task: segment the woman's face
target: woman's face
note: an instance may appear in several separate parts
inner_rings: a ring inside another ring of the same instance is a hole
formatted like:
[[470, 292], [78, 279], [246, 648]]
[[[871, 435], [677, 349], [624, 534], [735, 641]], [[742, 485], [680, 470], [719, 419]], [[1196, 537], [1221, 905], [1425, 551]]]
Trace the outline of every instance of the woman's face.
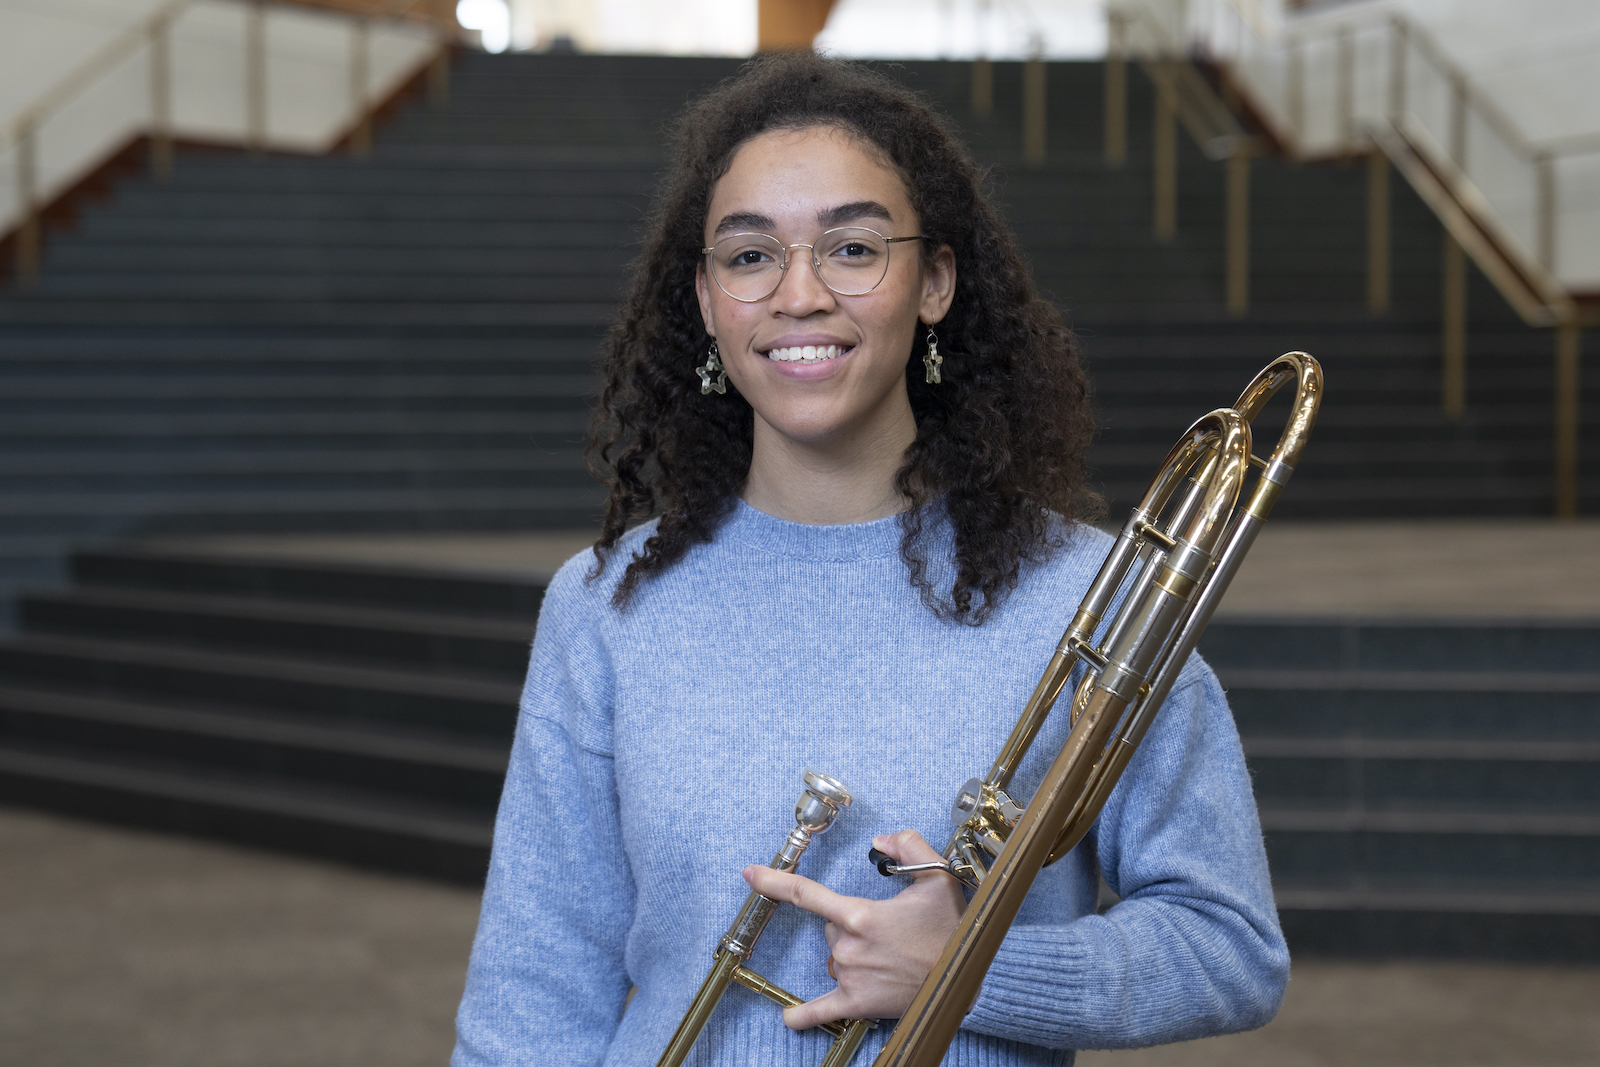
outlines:
[[[757, 447], [769, 432], [803, 445], [848, 444], [908, 427], [915, 432], [906, 393], [905, 368], [920, 321], [934, 324], [944, 317], [952, 298], [955, 278], [954, 256], [946, 245], [924, 258], [921, 241], [890, 244], [887, 273], [877, 287], [864, 295], [840, 296], [826, 287], [812, 268], [809, 248], [789, 248], [789, 267], [771, 298], [753, 304], [734, 300], [715, 283], [703, 256], [696, 280], [702, 315], [730, 378], [755, 411]], [[900, 177], [854, 136], [829, 126], [763, 133], [741, 147], [712, 192], [704, 236], [704, 248], [733, 233], [769, 233], [785, 246], [813, 243], [823, 231], [842, 226], [863, 226], [891, 238], [917, 236], [921, 227]], [[817, 349], [812, 360], [800, 358], [806, 348]]]

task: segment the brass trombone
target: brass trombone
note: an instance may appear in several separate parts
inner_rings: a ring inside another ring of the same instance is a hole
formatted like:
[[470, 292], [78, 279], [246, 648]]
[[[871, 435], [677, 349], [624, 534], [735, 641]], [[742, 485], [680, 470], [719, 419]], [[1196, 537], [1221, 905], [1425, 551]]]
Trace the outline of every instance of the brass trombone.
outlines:
[[[936, 1067], [953, 1039], [1032, 883], [1042, 868], [1066, 855], [1091, 827], [1147, 730], [1295, 467], [1315, 421], [1322, 394], [1321, 366], [1305, 352], [1281, 355], [1258, 374], [1233, 407], [1214, 410], [1200, 419], [1181, 436], [1123, 528], [991, 769], [960, 788], [950, 816], [956, 828], [940, 863], [900, 866], [875, 848], [869, 855], [884, 875], [941, 868], [976, 890], [951, 940], [876, 1060], [873, 1067]], [[729, 985], [737, 982], [788, 1008], [803, 1001], [743, 966], [777, 904], [753, 891], [717, 949], [712, 968], [657, 1067], [679, 1067]], [[1076, 664], [1087, 668], [1072, 700], [1070, 735], [1031, 801], [1023, 806], [1005, 792]], [[792, 871], [813, 834], [823, 832], [852, 798], [842, 785], [824, 775], [806, 772], [807, 791], [796, 806], [796, 827], [770, 866]], [[1251, 424], [1271, 397], [1292, 380], [1297, 387], [1289, 418], [1270, 459], [1253, 456]], [[844, 1019], [824, 1026], [836, 1038], [821, 1067], [846, 1067], [874, 1022]], [[1261, 469], [1243, 507], [1236, 507], [1252, 464]], [[1106, 623], [1100, 643], [1093, 638], [1124, 586], [1119, 609]]]
[[[996, 761], [984, 777], [971, 779], [959, 790], [951, 815], [956, 828], [939, 866], [977, 890], [947, 946], [877, 1058], [873, 1067], [936, 1067], [952, 1041], [1032, 883], [1043, 867], [1063, 857], [1088, 831], [1149, 727], [1296, 465], [1313, 426], [1323, 393], [1318, 361], [1302, 352], [1280, 356], [1258, 374], [1233, 407], [1211, 411], [1180, 437], [1123, 528]], [[1081, 662], [1086, 672], [1072, 699], [1070, 736], [1025, 808], [1006, 793], [1011, 780], [1073, 670]], [[1251, 424], [1269, 399], [1291, 380], [1297, 384], [1289, 420], [1270, 459], [1253, 456]], [[1236, 507], [1252, 464], [1261, 470], [1243, 507]], [[1119, 612], [1106, 623], [1100, 644], [1093, 643], [1108, 610], [1126, 585]], [[870, 856], [886, 876], [903, 870], [875, 849]]]

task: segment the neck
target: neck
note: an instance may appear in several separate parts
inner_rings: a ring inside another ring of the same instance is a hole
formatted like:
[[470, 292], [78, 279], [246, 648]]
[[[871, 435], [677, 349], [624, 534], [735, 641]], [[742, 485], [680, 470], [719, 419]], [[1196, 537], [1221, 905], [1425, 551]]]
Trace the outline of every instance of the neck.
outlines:
[[917, 432], [908, 404], [902, 417], [822, 442], [800, 442], [783, 436], [758, 417], [755, 421], [751, 467], [742, 495], [746, 503], [771, 516], [809, 525], [837, 525], [867, 522], [901, 513], [910, 503], [895, 487], [895, 477]]

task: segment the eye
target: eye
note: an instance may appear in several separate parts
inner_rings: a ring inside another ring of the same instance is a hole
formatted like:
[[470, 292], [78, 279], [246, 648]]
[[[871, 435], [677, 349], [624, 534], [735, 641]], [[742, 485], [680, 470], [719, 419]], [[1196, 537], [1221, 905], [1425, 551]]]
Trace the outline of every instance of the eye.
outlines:
[[842, 245], [835, 251], [835, 255], [840, 255], [846, 257], [860, 257], [872, 254], [872, 249], [863, 243], [852, 241]]

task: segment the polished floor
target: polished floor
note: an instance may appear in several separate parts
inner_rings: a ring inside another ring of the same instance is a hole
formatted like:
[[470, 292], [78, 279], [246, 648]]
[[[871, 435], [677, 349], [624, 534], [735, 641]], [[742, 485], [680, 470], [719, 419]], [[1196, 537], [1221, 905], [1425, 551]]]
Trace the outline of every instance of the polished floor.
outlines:
[[[200, 841], [113, 828], [25, 811], [0, 809], [0, 1062], [38, 1067], [419, 1067], [445, 1064], [478, 906], [476, 892]], [[1083, 1067], [1592, 1067], [1600, 1058], [1600, 968], [1465, 963], [1363, 962], [1299, 959], [1279, 1018], [1258, 1032], [1143, 1050], [1081, 1055]]]

